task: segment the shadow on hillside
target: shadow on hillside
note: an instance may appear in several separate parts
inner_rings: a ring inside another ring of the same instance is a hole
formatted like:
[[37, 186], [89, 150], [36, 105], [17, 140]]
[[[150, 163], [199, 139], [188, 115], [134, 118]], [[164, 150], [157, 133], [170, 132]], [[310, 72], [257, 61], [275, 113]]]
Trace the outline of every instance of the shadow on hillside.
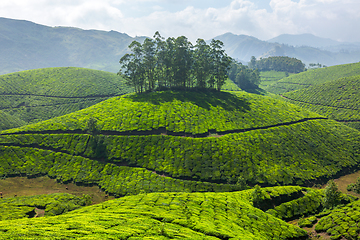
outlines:
[[263, 95], [263, 97], [266, 93], [266, 91], [260, 88], [255, 88], [257, 89], [242, 89], [246, 92], [251, 93], [259, 95]]
[[227, 92], [209, 91], [204, 90], [199, 92], [199, 90], [195, 91], [188, 90], [186, 91], [166, 91], [137, 94], [129, 96], [134, 102], [149, 102], [153, 104], [158, 105], [162, 103], [169, 102], [176, 100], [184, 102], [190, 102], [200, 107], [208, 110], [212, 107], [221, 107], [226, 110], [231, 111], [236, 110], [245, 112], [250, 110], [250, 103], [246, 100]]

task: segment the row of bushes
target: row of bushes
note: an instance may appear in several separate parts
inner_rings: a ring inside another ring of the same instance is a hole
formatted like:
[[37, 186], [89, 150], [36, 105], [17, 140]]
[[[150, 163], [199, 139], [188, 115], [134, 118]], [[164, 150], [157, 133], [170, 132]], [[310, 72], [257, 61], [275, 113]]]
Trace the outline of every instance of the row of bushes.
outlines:
[[45, 216], [53, 216], [57, 215], [74, 210], [91, 203], [90, 197], [87, 195], [80, 197], [65, 193], [56, 193], [52, 194], [48, 194], [31, 196], [16, 197], [8, 198], [0, 198], [0, 206], [1, 210], [0, 221], [8, 220], [17, 219], [28, 217], [32, 217], [36, 216], [35, 208], [44, 209], [45, 213]]
[[[243, 185], [260, 183], [269, 185], [284, 184], [302, 184], [320, 177], [331, 177], [343, 169], [356, 166], [358, 162], [359, 134], [347, 127], [330, 120], [314, 120], [301, 123], [273, 128], [226, 135], [219, 138], [212, 137], [206, 138], [189, 138], [159, 135], [141, 136], [109, 136], [101, 135], [93, 136], [86, 134], [33, 134], [1, 135], [0, 142], [4, 145], [35, 146], [39, 148], [65, 152], [72, 155], [84, 156], [108, 162], [129, 166], [135, 166], [167, 174], [173, 177], [195, 180], [236, 184], [238, 182]], [[92, 144], [95, 140], [96, 144]]]
[[126, 197], [92, 206], [82, 208], [67, 214], [50, 218], [24, 219], [8, 222], [0, 221], [0, 238], [8, 239], [15, 238], [34, 238], [38, 237], [60, 239], [82, 238], [87, 239], [175, 239], [233, 239], [237, 238], [246, 240], [257, 239], [261, 240], [276, 239], [299, 239], [307, 236], [306, 231], [263, 212], [251, 205], [247, 196], [251, 190], [245, 192], [223, 193], [162, 193], [142, 194]]
[[57, 68], [52, 68], [36, 69], [2, 75], [0, 77], [0, 94], [28, 94], [52, 96], [73, 97], [83, 97], [103, 95], [121, 95], [126, 93], [133, 92], [133, 88], [127, 86], [124, 80], [115, 74], [96, 70], [71, 67], [61, 67]]
[[241, 189], [239, 185], [222, 184], [194, 181], [181, 180], [163, 176], [151, 171], [141, 168], [123, 166], [119, 166], [109, 163], [108, 164], [78, 156], [73, 156], [68, 154], [33, 148], [28, 147], [0, 146], [0, 158], [3, 159], [0, 163], [0, 177], [6, 177], [20, 175], [24, 175], [31, 177], [41, 175], [47, 175], [58, 180], [60, 182], [73, 182], [88, 185], [97, 184], [109, 193], [118, 196], [133, 194], [137, 194], [143, 192], [153, 192], [157, 191], [162, 192], [170, 191], [177, 192], [191, 192], [195, 191], [199, 192], [206, 191], [232, 191]]
[[274, 84], [268, 87], [267, 90], [272, 93], [280, 94], [300, 89], [306, 88], [313, 85], [325, 83], [345, 77], [360, 75], [360, 63], [353, 63], [351, 64], [337, 65], [335, 66], [308, 71], [293, 75], [285, 79], [281, 80]]
[[11, 132], [22, 131], [65, 130], [85, 129], [87, 123], [91, 117], [97, 119], [98, 129], [104, 131], [143, 131], [161, 128], [162, 127], [169, 131], [187, 133], [200, 134], [207, 133], [211, 130], [218, 132], [252, 128], [261, 127], [299, 120], [306, 118], [319, 117], [317, 114], [302, 110], [298, 107], [288, 103], [274, 99], [250, 94], [242, 92], [233, 92], [232, 94], [227, 92], [167, 92], [156, 92], [137, 95], [128, 95], [121, 97], [113, 98], [95, 105], [87, 109], [36, 124], [30, 125], [17, 129], [12, 129]]
[[359, 109], [360, 109], [359, 93], [360, 75], [357, 76], [349, 77], [314, 86], [304, 89], [292, 92], [285, 93], [284, 95], [288, 100], [290, 102], [333, 119], [340, 121], [350, 122], [353, 121], [359, 121], [360, 119]]
[[331, 239], [359, 239], [360, 229], [360, 201], [356, 201], [347, 205], [344, 207], [333, 210], [330, 214], [321, 218], [315, 228], [316, 232], [325, 232], [331, 235]]
[[[18, 126], [13, 127], [17, 127], [50, 119], [56, 117], [60, 116], [80, 110], [89, 107], [109, 98], [95, 98], [73, 99], [50, 98], [42, 97], [35, 97], [31, 96], [27, 97], [21, 96], [0, 96], [0, 103], [4, 99], [8, 101], [12, 102], [13, 105], [6, 109], [2, 110], [3, 112], [8, 114], [14, 117], [14, 118], [21, 119], [22, 124]], [[11, 129], [9, 127], [3, 129]]]

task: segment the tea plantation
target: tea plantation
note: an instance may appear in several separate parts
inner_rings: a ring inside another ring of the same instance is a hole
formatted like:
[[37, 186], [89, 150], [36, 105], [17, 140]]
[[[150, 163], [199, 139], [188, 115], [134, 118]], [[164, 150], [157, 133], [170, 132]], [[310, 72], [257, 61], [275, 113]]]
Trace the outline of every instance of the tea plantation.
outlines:
[[0, 111], [0, 130], [8, 129], [13, 128], [19, 127], [26, 124], [25, 123], [25, 122], [13, 116], [9, 115], [9, 114], [2, 111]]
[[[23, 219], [7, 221], [0, 221], [0, 238], [5, 239], [136, 239], [257, 239], [306, 239], [307, 232], [296, 226], [287, 223], [253, 206], [252, 199], [252, 190], [228, 193], [162, 193], [142, 194], [120, 198], [96, 205], [86, 207], [58, 216], [33, 219]], [[271, 202], [276, 205], [293, 200], [301, 197], [302, 191], [312, 191], [299, 187], [277, 187], [261, 189], [267, 199], [279, 199]]]
[[123, 80], [115, 74], [106, 72], [81, 68], [66, 67], [60, 68], [50, 68], [30, 70], [2, 75], [0, 77], [0, 109], [9, 114], [20, 119], [26, 123], [32, 123], [48, 119], [86, 108], [109, 98], [109, 97], [121, 95], [132, 92], [134, 90], [126, 86]]
[[[248, 185], [262, 184], [270, 186], [280, 184], [310, 184], [315, 180], [330, 178], [350, 168], [356, 168], [359, 163], [359, 132], [313, 113], [302, 110], [297, 106], [270, 98], [242, 92], [231, 93], [230, 92], [159, 92], [136, 95], [132, 94], [121, 97], [113, 98], [83, 110], [53, 119], [15, 129], [3, 131], [0, 137], [1, 152], [0, 176], [29, 175], [27, 176], [48, 175], [65, 182], [72, 181], [80, 183], [96, 183], [109, 192], [120, 196], [138, 193], [142, 190], [146, 192], [163, 191], [226, 191], [244, 189]], [[92, 116], [98, 120], [92, 133], [86, 128]], [[113, 182], [114, 178], [128, 180], [124, 181]]]
[[347, 77], [353, 76], [360, 75], [360, 63], [353, 63], [351, 64], [347, 64], [334, 66], [312, 70], [310, 70], [284, 78], [274, 84], [273, 84], [266, 88], [266, 90], [272, 93], [281, 94], [292, 91], [305, 88], [319, 84], [325, 83], [342, 78]]
[[336, 80], [323, 84], [312, 86], [308, 88], [286, 93], [283, 96], [290, 102], [318, 113], [340, 122], [343, 122], [349, 126], [360, 129], [359, 121], [360, 123], [360, 101], [359, 103], [360, 95], [359, 91], [360, 89], [360, 75], [356, 76], [348, 77]]

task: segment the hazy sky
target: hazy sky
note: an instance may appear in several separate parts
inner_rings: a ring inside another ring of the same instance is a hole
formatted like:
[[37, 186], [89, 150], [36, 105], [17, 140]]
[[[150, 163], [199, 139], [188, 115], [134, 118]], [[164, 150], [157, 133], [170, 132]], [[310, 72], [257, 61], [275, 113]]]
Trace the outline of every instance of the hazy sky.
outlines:
[[354, 0], [210, 0], [102, 0], [0, 0], [0, 16], [10, 18], [27, 20], [50, 26], [71, 26], [85, 29], [114, 30], [126, 33], [132, 36], [153, 36], [155, 31], [159, 31], [164, 37], [185, 35], [192, 41], [198, 38], [208, 39], [227, 32], [250, 35], [266, 40], [284, 33], [292, 34], [311, 33], [317, 36], [343, 41], [355, 41], [360, 42], [360, 0]]

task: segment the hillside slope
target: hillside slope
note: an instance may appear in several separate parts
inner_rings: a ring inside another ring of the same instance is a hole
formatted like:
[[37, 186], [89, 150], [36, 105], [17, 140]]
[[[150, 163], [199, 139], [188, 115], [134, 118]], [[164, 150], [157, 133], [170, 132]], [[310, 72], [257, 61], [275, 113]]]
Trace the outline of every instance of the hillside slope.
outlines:
[[[155, 92], [140, 95], [132, 94], [110, 99], [83, 110], [49, 120], [15, 129], [3, 131], [0, 137], [1, 157], [0, 175], [5, 176], [21, 174], [32, 176], [47, 174], [61, 181], [71, 181], [98, 184], [109, 192], [120, 195], [132, 193], [159, 191], [204, 191], [235, 190], [259, 183], [265, 185], [288, 184], [311, 184], [317, 179], [326, 179], [358, 165], [360, 159], [358, 153], [360, 137], [359, 132], [288, 103], [267, 97], [241, 92], [232, 93], [224, 92]], [[111, 179], [118, 179], [122, 184], [114, 183]]]
[[347, 64], [311, 70], [290, 76], [286, 78], [282, 79], [276, 83], [271, 85], [264, 90], [266, 90], [272, 93], [280, 94], [296, 90], [305, 88], [339, 79], [340, 78], [353, 76], [360, 75], [360, 63], [353, 63], [351, 64]]
[[[241, 239], [257, 239], [261, 240], [276, 239], [303, 239], [307, 238], [307, 232], [300, 228], [279, 219], [254, 207], [250, 196], [253, 190], [239, 192], [227, 193], [163, 193], [143, 194], [121, 198], [93, 206], [86, 207], [55, 217], [46, 217], [34, 219], [23, 219], [7, 221], [0, 221], [0, 237], [4, 239], [18, 239], [19, 235], [24, 239], [38, 238], [65, 239], [75, 238], [90, 239], [199, 239], [226, 239], [230, 240]], [[263, 189], [267, 197], [292, 196], [299, 195], [302, 189], [298, 187], [275, 188]]]
[[340, 122], [343, 122], [348, 125], [355, 128], [360, 129], [360, 101], [359, 103], [360, 95], [360, 75], [356, 76], [348, 77], [328, 82], [324, 84], [320, 84], [303, 89], [282, 94], [287, 100], [302, 107], [318, 113]]
[[[237, 35], [230, 33], [224, 34], [213, 38], [223, 41], [226, 52], [235, 59], [247, 62], [254, 56], [259, 59], [260, 57], [264, 58], [272, 56], [287, 56], [296, 58], [307, 64], [312, 63], [320, 63], [328, 66], [358, 62], [360, 55], [359, 47], [351, 48], [347, 51], [341, 51], [341, 48], [331, 52], [308, 46], [300, 46], [296, 47], [267, 41], [263, 41], [251, 36], [243, 35]], [[346, 46], [342, 46], [342, 48], [346, 48]]]
[[19, 127], [26, 124], [25, 123], [25, 122], [13, 116], [9, 115], [9, 114], [2, 111], [0, 111], [0, 130], [2, 130]]
[[0, 110], [1, 110], [27, 123], [32, 123], [62, 115], [82, 109], [90, 106], [114, 96], [125, 94], [133, 91], [131, 88], [125, 85], [124, 80], [115, 74], [96, 70], [70, 67], [64, 67], [62, 68], [52, 68], [38, 69], [8, 74], [0, 75]]
[[69, 66], [89, 68], [113, 72], [116, 73], [119, 69], [118, 61], [128, 50], [128, 46], [133, 40], [144, 41], [144, 37], [132, 38], [126, 34], [113, 31], [108, 32], [104, 31], [89, 30], [67, 27], [50, 27], [27, 21], [0, 18], [0, 52], [2, 53], [0, 57], [0, 74], [4, 74], [13, 72], [39, 68], [58, 67], [65, 67]]

